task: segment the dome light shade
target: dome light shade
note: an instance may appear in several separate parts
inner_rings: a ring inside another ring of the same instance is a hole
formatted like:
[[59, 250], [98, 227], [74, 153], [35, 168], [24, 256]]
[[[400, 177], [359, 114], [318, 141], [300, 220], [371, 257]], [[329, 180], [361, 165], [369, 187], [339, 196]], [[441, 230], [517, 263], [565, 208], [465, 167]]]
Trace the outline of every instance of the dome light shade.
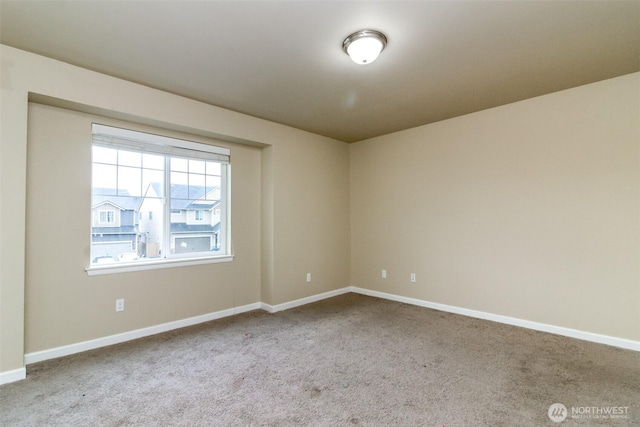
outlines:
[[362, 65], [371, 63], [376, 59], [385, 47], [387, 43], [387, 39], [385, 35], [375, 30], [361, 30], [350, 35], [343, 41], [343, 49], [356, 64], [360, 64]]

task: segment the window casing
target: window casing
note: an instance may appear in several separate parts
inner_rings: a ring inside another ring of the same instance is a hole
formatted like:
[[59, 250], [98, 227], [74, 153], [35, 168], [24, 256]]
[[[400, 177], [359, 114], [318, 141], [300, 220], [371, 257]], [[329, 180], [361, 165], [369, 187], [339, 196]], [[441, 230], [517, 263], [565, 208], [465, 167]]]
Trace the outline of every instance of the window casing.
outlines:
[[115, 211], [111, 210], [103, 210], [99, 211], [99, 223], [102, 224], [114, 224], [115, 222]]
[[[231, 256], [230, 225], [230, 149], [108, 126], [92, 124], [92, 209], [107, 202], [120, 208], [120, 222], [118, 227], [111, 227], [108, 233], [101, 233], [92, 226], [90, 265], [89, 269], [137, 265], [171, 263], [183, 259], [211, 259]], [[115, 221], [115, 212], [99, 211], [99, 222]], [[111, 258], [115, 261], [106, 267], [103, 260]], [[213, 210], [220, 215], [210, 215]], [[96, 259], [102, 261], [98, 268]]]

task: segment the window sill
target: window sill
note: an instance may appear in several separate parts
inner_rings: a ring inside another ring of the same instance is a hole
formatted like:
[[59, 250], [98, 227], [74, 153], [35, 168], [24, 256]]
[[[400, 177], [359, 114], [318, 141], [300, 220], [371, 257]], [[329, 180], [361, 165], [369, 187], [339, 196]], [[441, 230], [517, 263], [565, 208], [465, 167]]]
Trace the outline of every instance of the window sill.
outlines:
[[88, 276], [93, 276], [133, 272], [151, 270], [199, 265], [216, 263], [229, 262], [233, 261], [235, 255], [225, 255], [225, 256], [190, 258], [169, 259], [142, 261], [118, 264], [112, 264], [97, 266], [92, 266], [85, 269]]

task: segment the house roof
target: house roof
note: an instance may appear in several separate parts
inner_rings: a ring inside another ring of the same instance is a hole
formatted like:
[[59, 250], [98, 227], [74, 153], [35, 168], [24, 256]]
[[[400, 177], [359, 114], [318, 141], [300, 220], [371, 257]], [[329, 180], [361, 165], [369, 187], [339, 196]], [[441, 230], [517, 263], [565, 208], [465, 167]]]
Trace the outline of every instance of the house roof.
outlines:
[[193, 225], [182, 223], [171, 223], [171, 233], [185, 233], [208, 232], [215, 232], [220, 230], [220, 222], [219, 222], [213, 226], [209, 225]]
[[[198, 186], [179, 184], [171, 184], [171, 209], [190, 210], [208, 210], [221, 203], [219, 200], [209, 200], [203, 199], [206, 195], [219, 190], [219, 187], [212, 187]], [[156, 194], [162, 194], [162, 188], [160, 183], [152, 183], [150, 185]]]
[[[202, 199], [207, 191], [208, 193], [219, 190], [219, 187], [207, 188], [203, 186], [191, 186], [179, 184], [173, 184], [171, 187], [172, 209], [191, 210], [208, 210], [220, 204], [220, 200], [210, 200]], [[119, 209], [124, 210], [138, 210], [145, 197], [136, 197], [130, 196], [128, 190], [119, 190], [117, 196], [115, 194], [117, 190], [112, 188], [93, 188], [92, 197], [92, 207], [95, 208], [103, 204], [110, 204]], [[162, 194], [162, 188], [160, 183], [152, 183], [150, 186], [156, 194]]]
[[117, 190], [110, 188], [93, 188], [92, 193], [92, 207], [95, 208], [102, 204], [109, 203], [122, 210], [136, 210], [141, 202], [142, 198], [129, 196], [129, 192], [126, 190], [120, 190], [118, 195], [114, 195]]

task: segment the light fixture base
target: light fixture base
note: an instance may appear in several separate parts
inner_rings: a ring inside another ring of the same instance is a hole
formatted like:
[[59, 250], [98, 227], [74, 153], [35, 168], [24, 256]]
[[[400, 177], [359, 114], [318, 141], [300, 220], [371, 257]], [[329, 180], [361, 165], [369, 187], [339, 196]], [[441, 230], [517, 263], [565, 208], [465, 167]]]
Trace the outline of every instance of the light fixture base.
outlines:
[[355, 63], [363, 65], [373, 62], [387, 45], [387, 37], [379, 31], [366, 29], [355, 32], [345, 38], [342, 46], [343, 50]]

